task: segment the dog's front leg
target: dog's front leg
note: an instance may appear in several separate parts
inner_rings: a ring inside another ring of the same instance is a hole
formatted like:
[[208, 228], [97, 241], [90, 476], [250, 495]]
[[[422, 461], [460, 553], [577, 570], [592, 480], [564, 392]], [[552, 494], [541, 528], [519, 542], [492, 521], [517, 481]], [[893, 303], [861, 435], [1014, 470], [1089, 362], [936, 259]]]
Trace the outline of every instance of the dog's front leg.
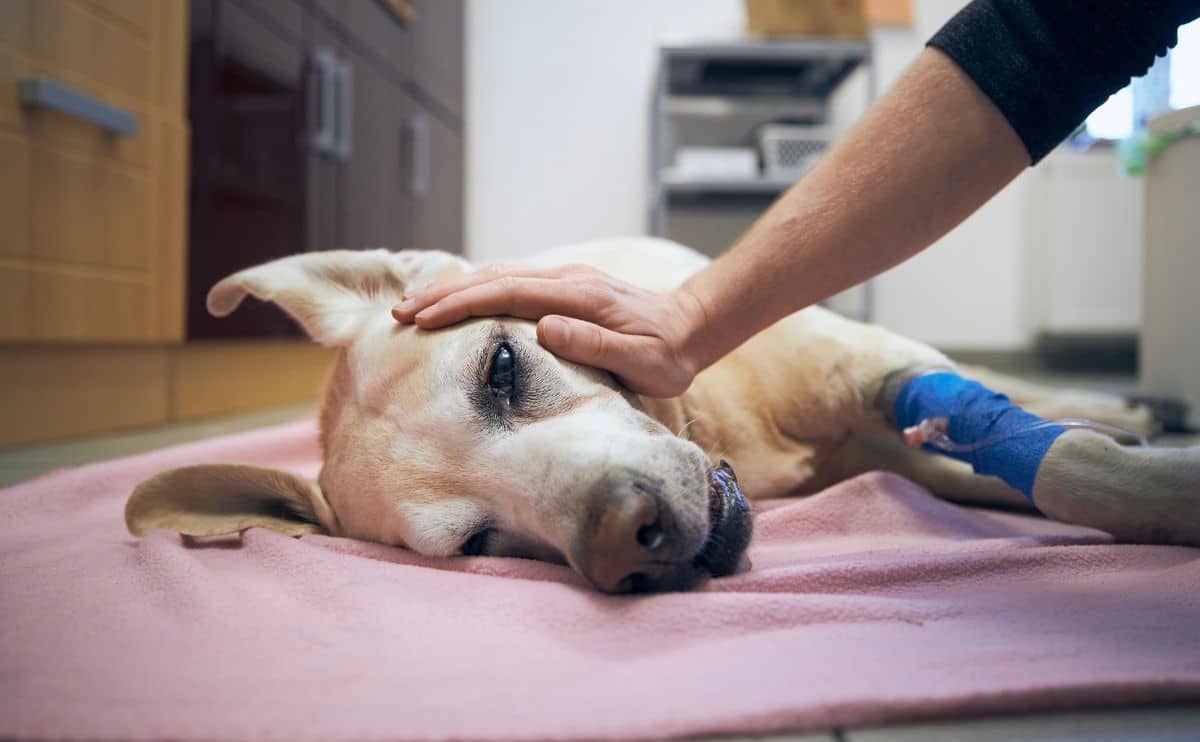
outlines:
[[1047, 452], [1038, 469], [1032, 495], [1034, 503], [1044, 514], [1059, 520], [1098, 528], [1125, 542], [1200, 545], [1200, 447], [1176, 448], [1123, 446], [1101, 434], [1085, 430], [1068, 430], [1057, 439]]
[[970, 463], [977, 474], [997, 476], [1030, 498], [1043, 513], [1059, 520], [1099, 528], [1124, 541], [1200, 545], [1200, 448], [1180, 449], [1123, 446], [1101, 434], [1087, 430], [1069, 429], [1031, 414], [978, 383], [966, 380], [952, 372], [924, 373], [914, 370], [896, 374], [885, 384], [878, 403], [889, 410], [898, 430], [915, 443]]

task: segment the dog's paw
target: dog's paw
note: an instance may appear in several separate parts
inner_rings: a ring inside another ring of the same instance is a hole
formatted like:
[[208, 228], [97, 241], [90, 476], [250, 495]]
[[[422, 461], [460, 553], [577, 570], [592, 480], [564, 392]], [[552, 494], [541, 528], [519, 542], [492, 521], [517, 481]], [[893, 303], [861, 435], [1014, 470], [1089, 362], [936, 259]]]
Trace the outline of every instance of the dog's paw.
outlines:
[[1191, 432], [1187, 422], [1190, 407], [1186, 401], [1177, 398], [1151, 395], [1131, 394], [1124, 397], [1127, 403], [1135, 407], [1148, 409], [1151, 416], [1162, 432], [1174, 433], [1179, 432]]
[[1105, 530], [1121, 541], [1136, 543], [1162, 543], [1200, 546], [1200, 447], [1178, 448], [1122, 446], [1106, 436], [1083, 430], [1069, 430], [1056, 440], [1039, 467], [1033, 491], [1034, 502], [1042, 512], [1055, 519]]

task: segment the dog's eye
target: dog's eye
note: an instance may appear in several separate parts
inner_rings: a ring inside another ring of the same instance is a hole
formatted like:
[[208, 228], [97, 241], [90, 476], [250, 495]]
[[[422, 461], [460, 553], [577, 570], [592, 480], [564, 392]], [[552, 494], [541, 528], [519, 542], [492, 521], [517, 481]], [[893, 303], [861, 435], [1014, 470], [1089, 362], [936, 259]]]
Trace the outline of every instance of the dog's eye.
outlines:
[[494, 354], [488, 375], [488, 384], [495, 397], [507, 400], [511, 398], [515, 381], [515, 359], [512, 350], [508, 344], [504, 343], [499, 346]]
[[484, 554], [487, 546], [490, 530], [485, 528], [477, 532], [465, 541], [460, 548], [460, 553], [465, 556], [476, 556]]

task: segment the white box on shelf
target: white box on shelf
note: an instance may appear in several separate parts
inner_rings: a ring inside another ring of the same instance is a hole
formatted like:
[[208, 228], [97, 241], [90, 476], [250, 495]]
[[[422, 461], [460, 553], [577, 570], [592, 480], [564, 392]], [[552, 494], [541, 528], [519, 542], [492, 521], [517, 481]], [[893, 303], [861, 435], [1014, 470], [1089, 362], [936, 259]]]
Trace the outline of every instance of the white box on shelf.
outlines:
[[673, 171], [679, 178], [702, 179], [706, 178], [721, 179], [755, 179], [759, 176], [758, 157], [754, 149], [746, 147], [710, 147], [692, 146], [680, 148], [676, 153]]

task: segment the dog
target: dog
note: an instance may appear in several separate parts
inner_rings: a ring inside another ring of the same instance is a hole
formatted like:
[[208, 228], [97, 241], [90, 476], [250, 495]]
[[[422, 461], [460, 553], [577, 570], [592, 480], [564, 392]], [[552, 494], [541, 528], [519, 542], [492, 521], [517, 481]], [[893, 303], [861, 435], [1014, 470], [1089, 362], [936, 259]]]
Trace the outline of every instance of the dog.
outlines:
[[[305, 253], [250, 268], [218, 282], [207, 297], [210, 313], [226, 316], [248, 295], [275, 303], [299, 322], [314, 341], [338, 349], [319, 416], [323, 467], [316, 483], [284, 471], [234, 464], [207, 464], [168, 471], [139, 484], [127, 502], [126, 523], [134, 535], [162, 527], [197, 537], [236, 533], [257, 525], [289, 534], [321, 533], [401, 546], [430, 556], [483, 555], [530, 558], [568, 564], [601, 591], [613, 593], [679, 590], [746, 568], [745, 551], [752, 532], [748, 500], [811, 493], [859, 473], [883, 468], [910, 479], [942, 497], [969, 504], [1029, 508], [1029, 499], [997, 477], [975, 474], [967, 464], [903, 443], [891, 414], [899, 382], [936, 369], [967, 373], [1037, 415], [1083, 417], [1150, 434], [1155, 424], [1148, 409], [1097, 393], [1052, 391], [979, 369], [965, 370], [928, 345], [811, 306], [764, 330], [698, 376], [684, 395], [666, 400], [633, 395], [604, 371], [564, 361], [539, 347], [532, 322], [508, 318], [483, 318], [432, 333], [393, 322], [389, 310], [405, 293], [472, 267], [466, 260], [442, 252], [377, 250]], [[1200, 449], [1130, 448], [1094, 431], [1069, 429], [1055, 440], [1037, 470], [1032, 499], [1047, 517], [1106, 530], [1122, 541], [1200, 544]], [[531, 262], [575, 266], [582, 276], [601, 270], [647, 289], [667, 291], [707, 264], [706, 258], [678, 244], [651, 237], [592, 242], [548, 251]]]

